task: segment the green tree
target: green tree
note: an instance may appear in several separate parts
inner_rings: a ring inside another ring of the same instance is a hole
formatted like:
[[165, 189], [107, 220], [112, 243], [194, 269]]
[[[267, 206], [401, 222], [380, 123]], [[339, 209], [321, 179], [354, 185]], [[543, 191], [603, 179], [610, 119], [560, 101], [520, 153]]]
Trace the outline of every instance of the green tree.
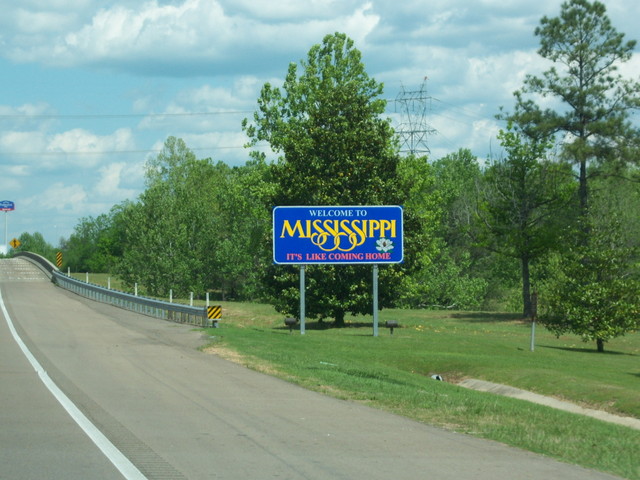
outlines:
[[[438, 217], [431, 220], [434, 230], [434, 240], [435, 254], [430, 257], [430, 262], [411, 275], [411, 285], [404, 289], [403, 298], [409, 306], [415, 307], [450, 308], [464, 309], [480, 307], [483, 303], [489, 283], [484, 276], [485, 271], [477, 271], [477, 262], [487, 255], [483, 250], [476, 247], [474, 237], [474, 212], [477, 194], [477, 185], [481, 176], [478, 160], [469, 149], [462, 149], [435, 161], [429, 168], [433, 177], [430, 196], [438, 203]], [[410, 199], [425, 199], [430, 197], [426, 192], [416, 191], [410, 195]], [[416, 178], [426, 175], [415, 172], [407, 177], [408, 182], [416, 182]]]
[[219, 291], [223, 301], [229, 297], [243, 299], [259, 299], [262, 291], [260, 273], [266, 268], [267, 260], [270, 256], [264, 239], [269, 236], [271, 223], [271, 210], [265, 207], [266, 202], [264, 198], [268, 190], [266, 178], [268, 167], [264, 162], [251, 161], [241, 167], [230, 167], [222, 163], [216, 164], [208, 189], [207, 214], [209, 221], [209, 232], [204, 237], [204, 257], [205, 281], [210, 288]]
[[[271, 166], [275, 186], [269, 205], [369, 205], [402, 204], [403, 197], [397, 181], [398, 147], [389, 120], [381, 118], [387, 104], [381, 97], [383, 86], [368, 76], [358, 50], [346, 35], [337, 33], [325, 36], [322, 43], [311, 47], [305, 62], [290, 63], [282, 90], [267, 83], [263, 86], [252, 122], [246, 119], [242, 125], [250, 140], [249, 147], [265, 140], [279, 157]], [[334, 266], [308, 266], [307, 314], [311, 317], [334, 318], [336, 325], [344, 325], [345, 313], [364, 314], [371, 312], [371, 267], [354, 265]], [[412, 254], [427, 243], [419, 215], [407, 209], [404, 216], [405, 232], [413, 230], [416, 234], [411, 238], [412, 245], [405, 245], [405, 257], [409, 259], [403, 268], [387, 267], [380, 270], [380, 306], [389, 306], [395, 299], [403, 271], [412, 267]], [[267, 271], [266, 282], [276, 308], [286, 314], [294, 315], [298, 312], [297, 273], [292, 267], [272, 266]], [[265, 158], [262, 154], [252, 152], [253, 158]]]
[[149, 160], [146, 173], [146, 188], [137, 201], [126, 205], [114, 216], [110, 239], [118, 239], [123, 248], [117, 267], [118, 273], [129, 286], [137, 282], [151, 295], [166, 296], [171, 289], [175, 295], [214, 293], [222, 298], [257, 298], [262, 294], [259, 273], [263, 270], [266, 257], [263, 240], [270, 225], [270, 210], [265, 207], [268, 185], [266, 181], [268, 168], [264, 162], [253, 161], [242, 167], [231, 167], [221, 162], [214, 164], [211, 159], [198, 159], [180, 138], [169, 137], [159, 155]]
[[122, 227], [119, 221], [119, 215], [123, 207], [122, 205], [115, 205], [108, 214], [102, 214], [96, 217], [87, 217], [81, 218], [70, 237], [62, 242], [61, 248], [64, 253], [64, 264], [69, 266], [75, 271], [83, 271], [109, 273], [114, 271], [115, 265], [122, 254]]
[[202, 260], [202, 238], [209, 234], [205, 194], [214, 168], [209, 160], [198, 160], [181, 138], [169, 137], [160, 153], [148, 162], [146, 175], [147, 187], [137, 203], [124, 209], [122, 223], [125, 227], [123, 234], [125, 247], [121, 260], [118, 265], [118, 272], [128, 285], [138, 282], [152, 295], [167, 295], [171, 288], [176, 295], [187, 295], [190, 291], [199, 292], [204, 291]]
[[636, 167], [628, 167], [622, 170], [617, 169], [612, 172], [606, 168], [602, 175], [594, 179], [592, 183], [592, 199], [590, 208], [595, 218], [605, 218], [615, 215], [619, 220], [622, 244], [629, 247], [640, 247], [640, 207], [640, 177], [634, 181], [628, 181], [640, 172]]
[[485, 280], [471, 275], [472, 249], [469, 234], [472, 200], [475, 190], [475, 184], [480, 174], [477, 160], [469, 150], [460, 150], [429, 165], [426, 158], [406, 157], [400, 160], [399, 171], [400, 183], [405, 185], [406, 198], [405, 209], [422, 212], [425, 217], [422, 222], [430, 226], [430, 235], [434, 238], [430, 248], [416, 252], [417, 258], [416, 270], [405, 278], [401, 294], [402, 305], [417, 308], [454, 308], [461, 309], [477, 307], [482, 303], [486, 286]]
[[[516, 95], [517, 103], [515, 113], [510, 117], [532, 138], [560, 134], [565, 158], [577, 167], [579, 183], [579, 202], [581, 215], [586, 218], [589, 201], [589, 179], [602, 172], [597, 167], [607, 163], [623, 164], [637, 161], [637, 155], [630, 155], [630, 151], [637, 153], [638, 131], [629, 120], [630, 112], [640, 106], [640, 82], [624, 78], [617, 72], [619, 65], [631, 59], [636, 41], [624, 41], [624, 34], [617, 32], [607, 16], [605, 6], [597, 1], [571, 0], [562, 4], [560, 16], [553, 18], [543, 17], [535, 32], [540, 38], [541, 46], [537, 53], [555, 64], [540, 77], [528, 75], [523, 88]], [[548, 97], [557, 103], [557, 109], [542, 109], [530, 96]]]
[[467, 149], [461, 149], [433, 162], [433, 168], [436, 179], [435, 187], [442, 206], [442, 222], [438, 233], [444, 240], [448, 246], [456, 250], [454, 257], [461, 251], [468, 252], [473, 249], [473, 222], [475, 206], [477, 199], [477, 186], [482, 174], [477, 158]]
[[299, 74], [297, 63], [290, 63], [282, 91], [268, 83], [263, 86], [252, 124], [246, 118], [242, 125], [250, 140], [250, 146], [254, 146], [260, 141], [267, 141], [274, 152], [283, 155], [273, 166], [273, 177], [279, 181], [273, 200], [275, 205], [332, 204], [350, 204], [357, 195], [360, 204], [388, 201], [389, 192], [388, 179], [394, 177], [398, 159], [394, 133], [389, 120], [379, 117], [384, 113], [386, 101], [380, 97], [384, 86], [368, 76], [361, 60], [361, 54], [345, 34], [337, 34], [325, 36], [322, 44], [314, 45], [309, 52], [307, 62], [300, 62], [303, 71]]
[[46, 258], [52, 262], [55, 262], [55, 249], [44, 238], [40, 232], [36, 232], [32, 234], [25, 232], [18, 237], [21, 245], [16, 249], [11, 249], [14, 251], [25, 251], [38, 254]]
[[[611, 339], [640, 328], [640, 302], [637, 295], [640, 290], [640, 278], [637, 264], [635, 268], [629, 259], [637, 261], [639, 249], [625, 245], [621, 232], [621, 225], [616, 215], [596, 219], [592, 214], [588, 228], [592, 240], [587, 248], [581, 241], [573, 242], [575, 246], [558, 259], [558, 263], [553, 276], [545, 283], [543, 291], [541, 320], [546, 327], [557, 335], [570, 332], [581, 336], [584, 341], [596, 341], [598, 352], [604, 352], [604, 343]], [[574, 236], [584, 235], [585, 229], [574, 231]]]
[[[539, 54], [555, 64], [541, 76], [527, 75], [523, 89], [516, 93], [516, 112], [509, 117], [531, 138], [541, 138], [556, 134], [562, 145], [562, 156], [577, 170], [578, 186], [578, 225], [583, 231], [565, 240], [574, 239], [579, 243], [567, 246], [571, 253], [561, 262], [561, 273], [556, 276], [566, 282], [555, 289], [568, 294], [561, 298], [551, 290], [549, 317], [581, 335], [596, 339], [601, 351], [604, 341], [621, 330], [607, 331], [608, 326], [620, 323], [623, 316], [629, 314], [626, 284], [615, 277], [629, 267], [630, 253], [621, 248], [606, 247], [615, 240], [607, 239], [590, 212], [591, 186], [595, 176], [624, 170], [625, 166], [638, 161], [639, 130], [630, 122], [630, 112], [640, 106], [640, 82], [624, 78], [618, 71], [619, 66], [631, 59], [636, 41], [624, 41], [624, 36], [613, 28], [602, 3], [583, 0], [571, 0], [562, 4], [560, 16], [553, 18], [544, 17], [535, 32], [540, 38]], [[534, 99], [536, 95], [548, 98], [556, 108], [541, 109]], [[566, 290], [570, 285], [577, 293], [571, 294]], [[605, 313], [600, 307], [606, 304], [609, 310]], [[562, 311], [566, 315], [564, 319], [558, 318]], [[592, 325], [591, 334], [585, 325]]]
[[546, 158], [551, 147], [551, 142], [527, 139], [511, 123], [507, 130], [499, 133], [498, 137], [506, 152], [506, 156], [491, 163], [484, 174], [478, 208], [479, 221], [478, 226], [481, 244], [490, 250], [516, 259], [520, 262], [523, 314], [526, 318], [532, 314], [530, 265], [551, 249], [558, 241], [560, 212], [564, 210], [572, 195], [571, 172]]

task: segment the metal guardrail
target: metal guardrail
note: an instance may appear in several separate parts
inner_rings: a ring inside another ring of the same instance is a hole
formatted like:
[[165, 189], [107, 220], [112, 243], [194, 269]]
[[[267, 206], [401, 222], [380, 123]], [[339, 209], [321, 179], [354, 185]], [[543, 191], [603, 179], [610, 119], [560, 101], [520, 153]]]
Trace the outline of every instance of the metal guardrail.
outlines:
[[17, 252], [13, 255], [16, 257], [23, 257], [25, 258], [38, 267], [51, 279], [52, 277], [52, 273], [54, 270], [58, 270], [56, 266], [48, 260], [40, 255], [29, 252]]
[[207, 317], [207, 307], [197, 307], [158, 300], [134, 295], [78, 280], [61, 273], [56, 266], [40, 255], [29, 252], [18, 252], [15, 256], [25, 258], [40, 267], [51, 279], [58, 286], [89, 299], [108, 304], [149, 316], [179, 323], [184, 323], [206, 327], [212, 326], [212, 322]]

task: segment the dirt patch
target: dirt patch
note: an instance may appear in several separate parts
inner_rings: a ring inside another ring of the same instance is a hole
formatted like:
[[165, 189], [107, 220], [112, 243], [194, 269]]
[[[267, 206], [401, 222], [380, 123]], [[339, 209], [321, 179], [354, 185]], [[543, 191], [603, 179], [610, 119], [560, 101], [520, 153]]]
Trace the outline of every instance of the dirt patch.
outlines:
[[211, 345], [202, 349], [203, 353], [216, 355], [226, 360], [274, 377], [285, 378], [284, 374], [275, 368], [256, 359], [248, 356], [244, 356], [229, 348], [218, 345]]
[[216, 355], [226, 360], [242, 365], [246, 365], [245, 358], [237, 352], [228, 348], [221, 346], [215, 346], [211, 345], [206, 347], [201, 350], [207, 354]]

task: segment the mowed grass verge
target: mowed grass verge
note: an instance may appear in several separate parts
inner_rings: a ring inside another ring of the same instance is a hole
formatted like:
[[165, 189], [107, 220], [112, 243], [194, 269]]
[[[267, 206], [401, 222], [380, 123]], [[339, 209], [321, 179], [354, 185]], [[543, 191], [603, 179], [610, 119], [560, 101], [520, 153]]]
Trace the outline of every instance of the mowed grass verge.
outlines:
[[[373, 337], [372, 318], [353, 317], [346, 328], [336, 329], [308, 321], [305, 336], [284, 326], [283, 317], [267, 305], [223, 302], [223, 316], [219, 328], [207, 330], [212, 339], [210, 350], [252, 368], [339, 398], [359, 402], [446, 429], [494, 440], [565, 461], [632, 479], [640, 479], [640, 431], [518, 400], [470, 390], [457, 386], [457, 382], [465, 378], [477, 378], [513, 386], [618, 414], [640, 418], [640, 334], [635, 333], [606, 344], [607, 353], [597, 354], [594, 345], [582, 343], [577, 337], [556, 337], [537, 326], [535, 351], [530, 351], [531, 325], [510, 314], [400, 310], [385, 310], [380, 313], [380, 337]], [[384, 326], [385, 320], [397, 320], [401, 325], [391, 334]], [[442, 375], [444, 382], [432, 380], [434, 374]]]
[[[530, 351], [531, 325], [515, 315], [502, 313], [399, 310], [383, 310], [380, 315], [380, 337], [372, 337], [372, 317], [351, 317], [346, 328], [338, 329], [308, 321], [306, 334], [302, 337], [297, 329], [290, 334], [280, 315], [267, 305], [250, 303], [216, 302], [224, 307], [220, 328], [207, 330], [212, 342], [206, 349], [244, 365], [332, 396], [386, 410], [438, 427], [493, 440], [583, 466], [611, 473], [626, 478], [640, 480], [640, 431], [518, 400], [464, 389], [455, 384], [465, 378], [477, 378], [505, 384], [617, 414], [640, 418], [640, 332], [608, 342], [605, 354], [597, 354], [594, 344], [585, 344], [574, 336], [555, 337], [538, 325], [536, 332], [535, 352]], [[397, 320], [401, 326], [392, 335], [384, 326], [385, 320]], [[90, 275], [91, 283], [106, 285], [107, 275]], [[444, 383], [431, 379], [432, 374], [442, 375]], [[180, 304], [189, 300], [174, 299]], [[85, 274], [76, 277], [84, 281]]]

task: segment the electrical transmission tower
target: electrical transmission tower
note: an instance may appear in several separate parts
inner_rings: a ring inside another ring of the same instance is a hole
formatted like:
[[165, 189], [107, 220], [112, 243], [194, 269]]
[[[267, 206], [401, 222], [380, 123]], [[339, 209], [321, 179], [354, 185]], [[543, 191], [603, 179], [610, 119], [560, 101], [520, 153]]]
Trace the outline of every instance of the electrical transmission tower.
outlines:
[[419, 90], [415, 91], [408, 91], [401, 85], [401, 91], [397, 96], [395, 102], [396, 113], [401, 113], [400, 122], [396, 130], [400, 140], [400, 151], [406, 153], [417, 155], [428, 154], [430, 151], [427, 141], [427, 136], [437, 133], [435, 129], [429, 126], [427, 122], [427, 113], [431, 108], [431, 101], [432, 97], [428, 96], [426, 87], [427, 77], [425, 77]]

